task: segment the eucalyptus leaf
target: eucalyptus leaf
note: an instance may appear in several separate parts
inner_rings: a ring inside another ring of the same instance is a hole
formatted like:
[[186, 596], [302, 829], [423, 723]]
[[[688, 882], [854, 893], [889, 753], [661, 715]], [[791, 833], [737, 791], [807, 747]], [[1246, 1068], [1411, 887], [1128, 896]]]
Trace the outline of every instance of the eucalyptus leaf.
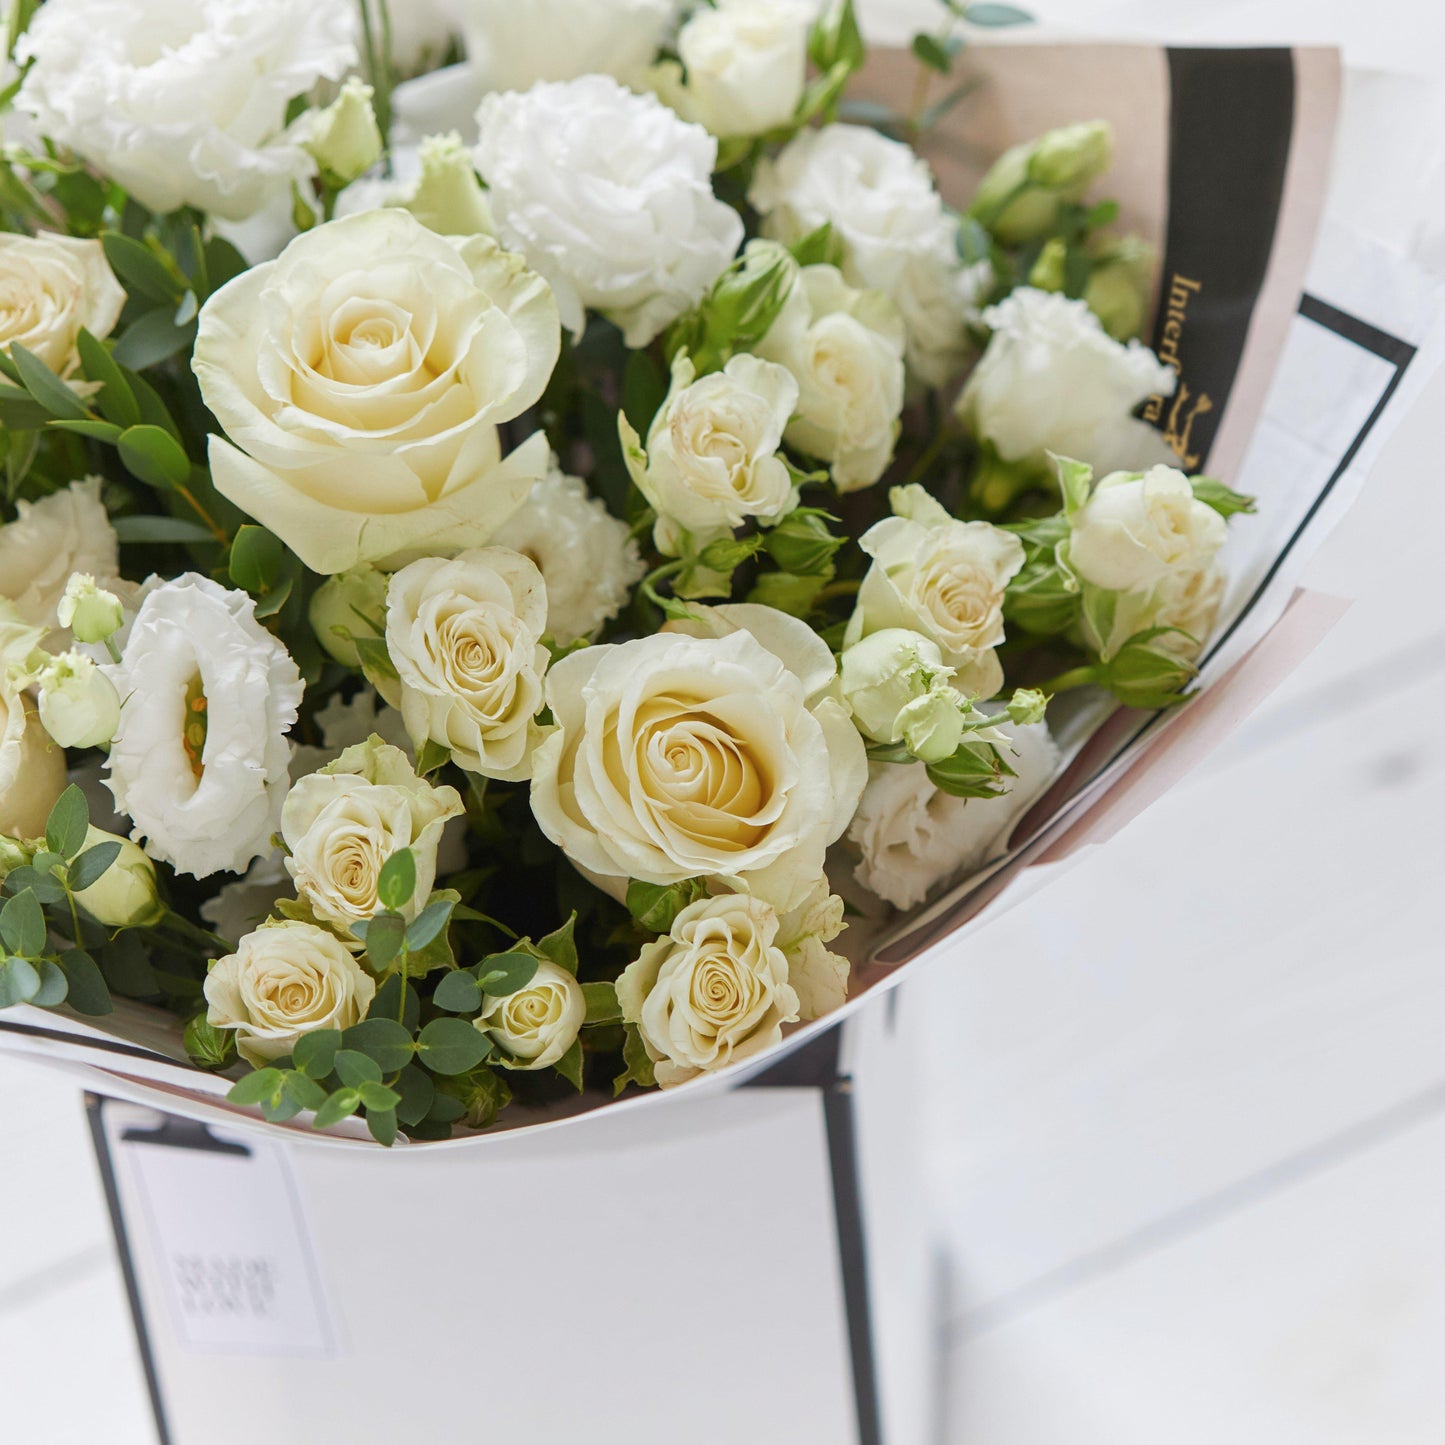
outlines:
[[437, 985], [433, 998], [435, 1006], [450, 1013], [474, 1015], [480, 1010], [483, 1000], [483, 991], [475, 975], [466, 971], [457, 971], [445, 975]]
[[68, 991], [68, 980], [66, 975], [57, 963], [50, 959], [43, 959], [37, 965], [40, 978], [40, 988], [30, 1001], [34, 1006], [47, 1008], [56, 1006], [65, 1001]]
[[42, 984], [40, 972], [32, 963], [23, 958], [13, 957], [0, 960], [0, 1009], [32, 1002], [40, 991]]
[[239, 1105], [254, 1106], [278, 1096], [284, 1080], [282, 1071], [272, 1066], [249, 1073], [233, 1085], [226, 1096], [228, 1101]]
[[413, 1040], [409, 1030], [393, 1018], [372, 1017], [344, 1031], [342, 1038], [344, 1049], [365, 1054], [377, 1064], [383, 1074], [395, 1073], [411, 1061], [414, 1049]]
[[46, 843], [50, 850], [67, 860], [74, 858], [84, 846], [89, 826], [89, 809], [84, 793], [76, 784], [70, 784], [61, 794], [52, 808], [46, 823]]
[[[45, 951], [47, 931], [43, 911], [34, 891], [28, 888], [8, 900], [0, 911], [0, 935], [8, 952], [21, 958], [34, 959]], [[36, 988], [40, 984], [36, 976]]]
[[175, 543], [192, 545], [214, 543], [216, 539], [210, 529], [199, 523], [177, 517], [136, 515], [114, 518], [113, 525], [119, 541], [124, 544], [162, 544]]
[[385, 1147], [392, 1147], [398, 1134], [398, 1117], [394, 1108], [382, 1110], [368, 1107], [366, 1118], [367, 1127], [375, 1140]]
[[342, 1046], [342, 1034], [339, 1030], [329, 1029], [305, 1033], [298, 1039], [293, 1051], [293, 1065], [314, 1080], [322, 1080], [334, 1070], [338, 1053]]
[[517, 951], [512, 951], [487, 957], [478, 968], [478, 979], [483, 991], [494, 997], [505, 997], [518, 992], [529, 984], [536, 974], [539, 960], [533, 954]]
[[343, 1084], [353, 1088], [360, 1088], [363, 1083], [381, 1081], [383, 1071], [377, 1062], [365, 1053], [351, 1048], [343, 1048], [336, 1055], [334, 1061], [334, 1071]]
[[88, 952], [78, 948], [68, 950], [60, 955], [59, 962], [66, 975], [68, 984], [67, 1002], [76, 1012], [88, 1017], [101, 1017], [113, 1012], [113, 1004], [109, 990], [97, 964]]
[[426, 1025], [418, 1036], [417, 1051], [419, 1060], [435, 1074], [456, 1075], [464, 1073], [480, 1064], [490, 1052], [489, 1042], [470, 1022], [457, 1018], [439, 1018]]
[[190, 463], [182, 447], [170, 433], [155, 424], [141, 424], [127, 429], [117, 443], [122, 462], [130, 472], [140, 480], [161, 490], [171, 490], [186, 485], [190, 475]]
[[360, 1093], [353, 1089], [342, 1089], [332, 1094], [315, 1112], [313, 1123], [313, 1129], [322, 1130], [331, 1127], [354, 1114], [361, 1105]]
[[368, 959], [378, 972], [386, 971], [404, 947], [406, 923], [399, 914], [387, 913], [376, 916], [370, 921], [366, 931], [366, 946]]
[[10, 352], [25, 390], [53, 416], [78, 420], [86, 419], [88, 415], [86, 407], [75, 394], [42, 360], [17, 341], [10, 344]]
[[77, 893], [85, 891], [101, 879], [119, 855], [123, 846], [120, 840], [108, 840], [82, 852], [69, 867], [67, 875], [71, 889]]
[[378, 881], [378, 897], [385, 907], [398, 912], [409, 904], [416, 891], [417, 874], [415, 855], [408, 847], [396, 851], [387, 859], [381, 870]]

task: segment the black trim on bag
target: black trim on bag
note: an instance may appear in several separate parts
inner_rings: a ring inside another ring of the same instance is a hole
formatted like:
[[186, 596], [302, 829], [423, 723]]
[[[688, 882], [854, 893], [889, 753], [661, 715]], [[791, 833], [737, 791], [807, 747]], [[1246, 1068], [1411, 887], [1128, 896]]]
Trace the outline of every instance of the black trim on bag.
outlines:
[[0, 1032], [8, 1032], [27, 1037], [33, 1037], [113, 1054], [166, 1064], [179, 1069], [185, 1069], [186, 1065], [170, 1057], [142, 1047], [123, 1043], [107, 1038], [94, 1038], [34, 1025], [15, 1023], [0, 1018]]

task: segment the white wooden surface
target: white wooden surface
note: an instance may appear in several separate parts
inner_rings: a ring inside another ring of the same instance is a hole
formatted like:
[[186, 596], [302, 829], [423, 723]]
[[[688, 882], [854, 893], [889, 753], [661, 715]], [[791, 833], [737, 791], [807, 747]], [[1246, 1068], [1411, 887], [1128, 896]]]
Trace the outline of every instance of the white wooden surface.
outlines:
[[[900, 1016], [919, 1041], [933, 1147], [935, 1207], [951, 1254], [945, 1386], [950, 1445], [1434, 1445], [1445, 1426], [1445, 1049], [1445, 953], [1437, 918], [1445, 840], [1445, 625], [1439, 552], [1445, 517], [1437, 418], [1445, 412], [1445, 379], [1438, 379], [1386, 455], [1361, 505], [1313, 567], [1312, 583], [1361, 600], [1307, 668], [1201, 773], [1054, 887], [1046, 909], [1000, 922], [966, 956], [942, 962], [905, 990]], [[148, 1445], [154, 1437], [79, 1103], [69, 1085], [0, 1059], [0, 1439], [32, 1445]], [[1412, 81], [1352, 80], [1350, 103], [1363, 142], [1350, 150], [1334, 211], [1429, 261], [1445, 230], [1420, 179], [1439, 160], [1423, 139], [1437, 110], [1441, 21], [1416, 0], [1361, 5], [1269, 0], [1215, 6], [1034, 1], [1043, 17], [1093, 33], [1159, 33], [1186, 39], [1343, 38], [1354, 61], [1410, 71]], [[1409, 165], [1371, 168], [1368, 143], [1374, 133], [1394, 136]], [[932, 16], [931, 0], [878, 0], [870, 8]]]

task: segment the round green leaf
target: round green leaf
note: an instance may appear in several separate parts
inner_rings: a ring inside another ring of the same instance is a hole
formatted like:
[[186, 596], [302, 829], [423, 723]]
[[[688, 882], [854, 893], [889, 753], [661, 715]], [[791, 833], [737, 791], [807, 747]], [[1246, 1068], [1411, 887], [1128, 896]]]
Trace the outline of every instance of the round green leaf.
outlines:
[[399, 850], [391, 855], [383, 866], [378, 881], [378, 897], [385, 907], [393, 911], [399, 911], [410, 902], [415, 892], [417, 879], [415, 857], [409, 848]]
[[418, 1038], [417, 1051], [420, 1061], [434, 1073], [450, 1076], [464, 1073], [480, 1064], [491, 1050], [488, 1040], [467, 1021], [456, 1018], [435, 1019], [424, 1028]]
[[84, 793], [77, 785], [71, 784], [62, 793], [51, 810], [46, 825], [46, 842], [49, 849], [65, 860], [74, 859], [84, 846], [89, 824], [89, 809]]
[[108, 987], [98, 966], [89, 953], [79, 949], [71, 949], [62, 954], [59, 961], [68, 981], [68, 1002], [75, 1011], [85, 1016], [96, 1017], [107, 1015], [113, 1011], [113, 1004]]
[[123, 463], [134, 476], [154, 487], [165, 490], [185, 486], [190, 476], [190, 463], [183, 448], [168, 432], [156, 425], [142, 424], [127, 429], [121, 436], [117, 445]]
[[41, 975], [35, 966], [24, 958], [8, 958], [0, 962], [0, 1009], [32, 1002], [40, 992], [42, 984]]
[[377, 1064], [383, 1074], [395, 1073], [411, 1061], [414, 1048], [411, 1033], [395, 1019], [371, 1018], [344, 1031], [342, 1039], [344, 1049], [365, 1054]]
[[356, 1090], [371, 1082], [379, 1083], [382, 1077], [382, 1070], [375, 1060], [363, 1053], [352, 1049], [343, 1049], [335, 1056], [334, 1071], [344, 1084]]
[[32, 889], [27, 889], [7, 901], [0, 913], [0, 937], [9, 953], [26, 958], [35, 958], [45, 951], [46, 939], [46, 924], [39, 900]]
[[315, 1080], [323, 1079], [333, 1071], [338, 1053], [342, 1046], [342, 1036], [339, 1030], [321, 1030], [302, 1035], [298, 1040], [293, 1051], [293, 1062], [296, 1068]]
[[333, 1126], [356, 1112], [361, 1102], [359, 1093], [353, 1089], [343, 1089], [331, 1095], [316, 1112], [313, 1122], [313, 1128], [320, 1130]]
[[438, 984], [432, 1000], [437, 1007], [451, 1013], [473, 1015], [482, 1007], [483, 992], [475, 976], [468, 971], [458, 971], [445, 975]]
[[265, 1068], [248, 1074], [234, 1084], [226, 1096], [228, 1101], [240, 1105], [254, 1106], [278, 1096], [283, 1082], [283, 1073], [277, 1068]]

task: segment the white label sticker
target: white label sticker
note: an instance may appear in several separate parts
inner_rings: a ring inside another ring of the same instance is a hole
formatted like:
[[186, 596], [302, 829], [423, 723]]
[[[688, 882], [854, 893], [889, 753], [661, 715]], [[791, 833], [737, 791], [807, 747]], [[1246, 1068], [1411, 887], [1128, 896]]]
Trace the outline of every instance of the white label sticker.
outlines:
[[284, 1146], [248, 1137], [223, 1140], [221, 1150], [155, 1142], [142, 1134], [123, 1137], [117, 1146], [143, 1207], [147, 1252], [161, 1281], [178, 1344], [194, 1352], [278, 1356], [323, 1356], [336, 1354], [336, 1334], [289, 1155]]

